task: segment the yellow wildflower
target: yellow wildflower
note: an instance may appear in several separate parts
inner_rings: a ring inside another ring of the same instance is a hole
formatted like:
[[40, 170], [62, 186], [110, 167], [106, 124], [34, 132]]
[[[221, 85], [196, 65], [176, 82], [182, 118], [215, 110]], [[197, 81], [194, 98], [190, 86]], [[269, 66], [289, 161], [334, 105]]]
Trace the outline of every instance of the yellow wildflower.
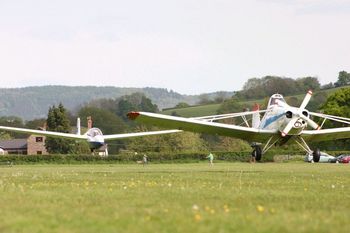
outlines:
[[257, 211], [261, 213], [265, 211], [265, 208], [263, 206], [259, 205], [257, 207]]

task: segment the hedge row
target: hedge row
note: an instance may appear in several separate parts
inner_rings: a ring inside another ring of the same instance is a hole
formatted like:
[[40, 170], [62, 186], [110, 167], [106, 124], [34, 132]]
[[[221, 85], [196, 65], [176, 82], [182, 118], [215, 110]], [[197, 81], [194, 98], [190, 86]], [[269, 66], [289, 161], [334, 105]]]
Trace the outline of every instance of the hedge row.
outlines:
[[[141, 161], [143, 157], [143, 154], [126, 153], [122, 153], [117, 155], [112, 155], [105, 157], [89, 155], [4, 155], [0, 156], [0, 163], [5, 164], [8, 162], [15, 164], [56, 163], [61, 164], [93, 163], [133, 163], [137, 161]], [[146, 153], [150, 162], [158, 163], [175, 162], [196, 162], [206, 160], [207, 154], [202, 152], [186, 153], [156, 153]], [[250, 152], [214, 152], [215, 160], [230, 161], [249, 161]]]
[[[112, 155], [105, 157], [89, 155], [4, 155], [0, 156], [0, 164], [7, 164], [7, 162], [18, 164], [53, 163], [62, 164], [96, 163], [133, 163], [137, 161], [141, 161], [144, 153], [137, 153], [139, 154], [123, 152], [117, 155]], [[181, 163], [205, 161], [208, 154], [204, 152], [178, 153], [160, 153], [150, 152], [146, 153], [150, 162], [157, 163], [165, 163], [174, 162]], [[239, 152], [212, 152], [214, 155], [214, 161], [236, 161], [245, 162], [249, 161], [251, 153], [250, 151], [241, 151]], [[272, 162], [278, 156], [285, 156], [289, 158], [295, 155], [302, 155], [305, 153], [298, 151], [287, 152], [285, 151], [270, 151], [264, 155], [262, 161], [265, 162]], [[344, 152], [333, 152], [330, 154], [338, 154]]]

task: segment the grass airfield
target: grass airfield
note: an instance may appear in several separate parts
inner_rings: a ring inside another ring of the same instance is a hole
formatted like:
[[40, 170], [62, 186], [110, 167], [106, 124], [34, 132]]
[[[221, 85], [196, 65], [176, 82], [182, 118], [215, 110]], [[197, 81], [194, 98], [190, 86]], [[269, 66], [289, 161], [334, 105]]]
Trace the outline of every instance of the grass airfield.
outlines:
[[0, 166], [0, 232], [348, 232], [350, 215], [350, 165], [340, 164], [274, 163], [257, 164], [239, 163], [218, 163], [211, 167], [206, 163], [194, 164], [151, 164], [147, 166], [115, 164], [107, 165], [27, 165], [8, 167]]

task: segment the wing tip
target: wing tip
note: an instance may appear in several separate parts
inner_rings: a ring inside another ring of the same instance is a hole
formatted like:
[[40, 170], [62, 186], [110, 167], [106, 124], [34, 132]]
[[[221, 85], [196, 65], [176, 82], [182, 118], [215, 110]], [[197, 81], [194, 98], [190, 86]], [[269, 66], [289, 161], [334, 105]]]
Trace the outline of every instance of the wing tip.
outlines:
[[127, 117], [132, 120], [134, 120], [141, 114], [138, 112], [133, 111], [128, 113], [127, 112]]

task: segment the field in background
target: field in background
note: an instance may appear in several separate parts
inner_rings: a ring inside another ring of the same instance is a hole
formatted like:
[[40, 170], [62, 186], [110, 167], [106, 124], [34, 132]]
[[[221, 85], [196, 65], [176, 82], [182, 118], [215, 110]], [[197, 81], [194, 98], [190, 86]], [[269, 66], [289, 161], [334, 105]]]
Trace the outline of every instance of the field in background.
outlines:
[[[174, 108], [166, 109], [160, 113], [167, 115], [171, 115], [174, 112], [180, 116], [185, 117], [195, 117], [212, 115], [216, 115], [219, 108], [221, 104], [210, 104], [206, 105], [200, 105], [183, 108]], [[260, 105], [264, 104], [265, 99], [256, 99], [258, 100], [254, 100], [242, 101], [241, 103], [249, 106], [253, 106], [256, 102]], [[318, 93], [319, 92], [326, 92], [328, 95], [333, 93], [338, 90], [345, 87], [342, 87], [338, 88], [334, 88], [320, 91], [316, 91], [314, 94]], [[300, 95], [290, 96], [285, 96], [286, 100], [287, 99], [291, 97], [296, 97], [300, 103], [301, 103], [303, 99], [305, 96], [305, 94], [298, 94]]]
[[0, 228], [2, 232], [348, 232], [348, 224], [350, 204], [350, 166], [341, 164], [273, 163], [259, 164], [237, 163], [219, 163], [211, 167], [204, 163], [192, 164], [152, 164], [148, 166], [134, 165], [33, 165], [8, 167], [2, 166], [0, 170], [0, 191], [1, 197]]
[[163, 114], [170, 115], [174, 112], [179, 115], [185, 117], [208, 116], [206, 115], [215, 115], [217, 111], [220, 106], [220, 104], [211, 104], [207, 105], [202, 105], [194, 106], [183, 108], [171, 109], [167, 109], [161, 112]]

